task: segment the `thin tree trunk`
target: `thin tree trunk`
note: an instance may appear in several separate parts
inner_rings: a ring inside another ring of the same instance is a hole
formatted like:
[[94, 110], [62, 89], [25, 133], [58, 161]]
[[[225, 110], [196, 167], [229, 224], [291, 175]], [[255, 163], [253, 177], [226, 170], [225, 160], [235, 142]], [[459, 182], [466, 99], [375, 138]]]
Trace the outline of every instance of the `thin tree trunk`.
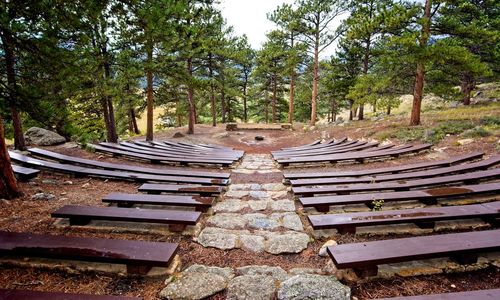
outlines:
[[[196, 114], [194, 102], [193, 97], [193, 88], [191, 83], [188, 83], [187, 93], [187, 97], [189, 109], [188, 130], [187, 134], [193, 134], [194, 132], [194, 125], [196, 121], [195, 114]], [[188, 57], [187, 62], [187, 70], [189, 77], [190, 81], [193, 75], [192, 64], [192, 59]]]
[[17, 197], [21, 195], [21, 192], [17, 184], [17, 182], [13, 172], [11, 163], [10, 158], [8, 154], [4, 133], [3, 120], [0, 114], [0, 198], [7, 199], [12, 199]]
[[469, 71], [462, 76], [461, 90], [463, 97], [461, 102], [465, 105], [470, 105], [471, 99], [471, 92], [474, 90], [475, 86], [475, 82]]
[[246, 75], [245, 74], [245, 79], [243, 87], [243, 95], [244, 113], [244, 122], [247, 123], [248, 121], [247, 104], [247, 89], [248, 79]]
[[[420, 123], [421, 104], [423, 95], [424, 82], [425, 78], [425, 69], [424, 62], [420, 61], [417, 64], [417, 68], [416, 72], [414, 89], [412, 110], [411, 114], [410, 125], [412, 126], [419, 125]], [[426, 0], [425, 7], [425, 14], [423, 20], [422, 33], [420, 39], [420, 47], [426, 47], [427, 42], [430, 34], [430, 21], [431, 0]]]
[[364, 104], [361, 103], [359, 106], [359, 110], [357, 111], [359, 111], [358, 120], [363, 120], [364, 118]]
[[354, 116], [353, 109], [353, 107], [354, 101], [352, 100], [347, 101], [349, 102], [349, 121], [352, 121]]
[[[118, 141], [118, 136], [116, 130], [116, 124], [115, 120], [113, 104], [112, 99], [109, 95], [106, 95], [105, 98], [108, 114], [107, 134], [108, 138], [108, 142], [117, 143]], [[104, 45], [103, 50], [103, 54], [105, 61], [104, 63], [105, 83], [110, 79], [110, 67], [107, 56], [107, 51]], [[107, 90], [103, 92], [106, 94], [109, 92]]]
[[388, 105], [387, 108], [387, 115], [390, 115], [391, 113], [391, 105]]
[[8, 102], [10, 107], [12, 120], [13, 122], [15, 148], [19, 150], [26, 150], [26, 145], [22, 127], [22, 123], [20, 115], [18, 108], [18, 99], [16, 78], [15, 69], [15, 59], [13, 45], [13, 39], [10, 32], [6, 30], [2, 29], [1, 34], [1, 39], [3, 46], [7, 76], [8, 94]]
[[226, 123], [226, 111], [225, 94], [225, 83], [224, 76], [222, 73], [221, 81], [222, 85], [221, 90], [221, 106], [222, 122], [223, 124]]
[[268, 97], [269, 98], [267, 89], [266, 88], [265, 95], [265, 122], [266, 124], [269, 123], [269, 101]]
[[215, 93], [215, 89], [212, 83], [211, 86], [211, 107], [212, 121], [212, 125], [215, 127], [217, 124], [216, 108]]
[[277, 75], [275, 74], [273, 74], [273, 85], [272, 104], [272, 123], [276, 123], [277, 119], [276, 118], [276, 112], [277, 94]]
[[289, 103], [288, 122], [288, 123], [293, 124], [294, 110], [294, 104], [295, 84], [295, 75], [293, 71], [292, 70], [292, 74], [290, 78], [290, 88]]
[[316, 124], [317, 116], [317, 106], [318, 84], [318, 79], [319, 57], [319, 36], [317, 36], [314, 51], [313, 72], [313, 85], [312, 90], [311, 111], [310, 126], [314, 126]]
[[154, 104], [153, 85], [153, 73], [152, 69], [153, 57], [153, 47], [151, 41], [148, 41], [147, 54], [147, 65], [146, 69], [147, 81], [147, 124], [146, 141], [153, 141], [153, 108]]

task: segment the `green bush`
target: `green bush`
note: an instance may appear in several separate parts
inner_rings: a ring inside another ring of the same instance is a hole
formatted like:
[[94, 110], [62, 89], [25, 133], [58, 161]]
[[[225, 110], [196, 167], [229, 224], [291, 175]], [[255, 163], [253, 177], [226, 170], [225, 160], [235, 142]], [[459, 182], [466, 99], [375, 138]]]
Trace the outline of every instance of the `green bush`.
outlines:
[[486, 137], [491, 135], [491, 132], [484, 128], [485, 127], [478, 126], [474, 128], [463, 132], [462, 136], [465, 137], [471, 138], [478, 137]]
[[496, 116], [486, 116], [481, 119], [480, 123], [485, 126], [490, 126], [496, 128], [500, 127], [500, 117]]

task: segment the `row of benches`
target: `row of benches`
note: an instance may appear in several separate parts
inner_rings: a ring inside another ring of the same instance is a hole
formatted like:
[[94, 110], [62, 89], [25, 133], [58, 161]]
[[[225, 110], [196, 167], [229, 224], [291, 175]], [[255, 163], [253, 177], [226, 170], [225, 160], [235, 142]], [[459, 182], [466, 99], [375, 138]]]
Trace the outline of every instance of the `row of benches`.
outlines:
[[350, 141], [346, 137], [338, 140], [331, 140], [318, 144], [317, 143], [294, 148], [283, 148], [282, 150], [272, 152], [274, 159], [283, 166], [289, 166], [290, 164], [303, 163], [307, 164], [312, 163], [328, 162], [335, 163], [343, 161], [352, 161], [363, 162], [369, 159], [379, 159], [389, 157], [397, 157], [401, 155], [419, 152], [423, 150], [431, 149], [432, 144], [403, 145], [397, 146], [390, 144], [381, 146], [376, 142], [371, 142], [355, 140]]
[[148, 161], [152, 163], [171, 163], [185, 165], [191, 164], [204, 165], [214, 165], [229, 166], [239, 160], [243, 155], [243, 151], [238, 151], [228, 148], [215, 148], [203, 146], [168, 142], [153, 142], [131, 141], [133, 142], [109, 143], [101, 143], [89, 146], [96, 151], [106, 153], [115, 156], [121, 156], [129, 158]]

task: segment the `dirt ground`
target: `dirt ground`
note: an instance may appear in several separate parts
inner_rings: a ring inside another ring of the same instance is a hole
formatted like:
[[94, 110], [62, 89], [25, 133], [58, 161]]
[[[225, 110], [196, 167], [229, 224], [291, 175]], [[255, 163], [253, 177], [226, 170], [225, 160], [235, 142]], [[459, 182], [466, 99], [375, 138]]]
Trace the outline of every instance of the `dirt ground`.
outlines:
[[[0, 200], [0, 226], [3, 230], [21, 232], [48, 233], [75, 236], [173, 242], [180, 243], [179, 253], [184, 267], [195, 263], [225, 267], [238, 267], [246, 265], [261, 265], [280, 266], [286, 270], [299, 267], [322, 268], [329, 260], [316, 255], [326, 239], [314, 240], [306, 250], [299, 254], [278, 255], [264, 254], [252, 254], [239, 249], [226, 251], [204, 248], [191, 240], [190, 236], [94, 231], [76, 227], [69, 229], [54, 226], [54, 222], [50, 216], [51, 212], [66, 204], [105, 206], [99, 199], [111, 192], [135, 192], [140, 184], [100, 179], [74, 178], [64, 175], [55, 175], [44, 172], [30, 183], [20, 183], [25, 196], [15, 200]], [[70, 274], [66, 272], [35, 268], [21, 268], [5, 265], [0, 267], [0, 288], [18, 288], [35, 290], [117, 295], [140, 296], [146, 299], [158, 299], [158, 293], [164, 286], [164, 278], [123, 277], [116, 275], [93, 273]], [[228, 146], [251, 153], [267, 153], [285, 147], [290, 147], [309, 143], [320, 138], [322, 130], [332, 137], [339, 138], [345, 136], [352, 138], [360, 138], [374, 125], [368, 122], [355, 127], [339, 128], [335, 127], [320, 129], [311, 132], [270, 130], [231, 132], [226, 135], [223, 126], [214, 127], [202, 125], [196, 125], [196, 134], [176, 139], [176, 141], [199, 142]], [[351, 287], [353, 296], [359, 299], [371, 299], [379, 297], [389, 297], [494, 288], [500, 287], [500, 272], [498, 268], [490, 268], [485, 270], [452, 274], [444, 274], [406, 278], [380, 279], [358, 284], [346, 283]], [[496, 144], [490, 141], [491, 137], [477, 139], [476, 143], [460, 146], [455, 143], [456, 137], [449, 137], [434, 147], [434, 151], [392, 160], [350, 165], [328, 165], [304, 168], [291, 168], [284, 171], [302, 172], [363, 169], [417, 162], [432, 159], [441, 159], [474, 151], [483, 151], [488, 155], [497, 154]], [[65, 145], [46, 148], [65, 154], [111, 162], [132, 164], [160, 168], [176, 168], [176, 166], [154, 166], [136, 161], [120, 159], [85, 151], [79, 148]], [[254, 175], [233, 173], [231, 179], [233, 183], [261, 183], [278, 182], [282, 180], [282, 173], [274, 173]], [[31, 196], [38, 192], [51, 193], [57, 196], [55, 200], [46, 201], [32, 200]], [[155, 138], [160, 140], [170, 138], [177, 130], [183, 133], [184, 129], [173, 129], [157, 134]], [[265, 137], [264, 141], [258, 143], [254, 138], [257, 134]], [[224, 299], [224, 294], [214, 295], [211, 299]], [[204, 171], [220, 172], [220, 169], [203, 168]], [[332, 238], [342, 242], [347, 239], [334, 235]], [[362, 237], [356, 237], [357, 241], [367, 240]]]

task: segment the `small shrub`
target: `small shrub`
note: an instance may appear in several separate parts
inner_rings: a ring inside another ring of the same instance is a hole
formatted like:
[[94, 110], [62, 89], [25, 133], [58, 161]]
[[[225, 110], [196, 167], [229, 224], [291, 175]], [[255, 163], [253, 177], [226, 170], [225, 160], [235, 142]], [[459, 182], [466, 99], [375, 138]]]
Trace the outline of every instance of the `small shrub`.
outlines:
[[380, 211], [382, 209], [384, 202], [384, 200], [380, 199], [378, 200], [376, 199], [372, 201], [372, 207], [373, 205], [372, 211]]
[[486, 116], [481, 119], [480, 123], [485, 126], [495, 127], [496, 128], [500, 127], [500, 117], [496, 116]]
[[463, 132], [462, 136], [465, 137], [469, 138], [482, 137], [486, 137], [491, 135], [491, 132], [481, 126], [478, 126], [474, 128]]

